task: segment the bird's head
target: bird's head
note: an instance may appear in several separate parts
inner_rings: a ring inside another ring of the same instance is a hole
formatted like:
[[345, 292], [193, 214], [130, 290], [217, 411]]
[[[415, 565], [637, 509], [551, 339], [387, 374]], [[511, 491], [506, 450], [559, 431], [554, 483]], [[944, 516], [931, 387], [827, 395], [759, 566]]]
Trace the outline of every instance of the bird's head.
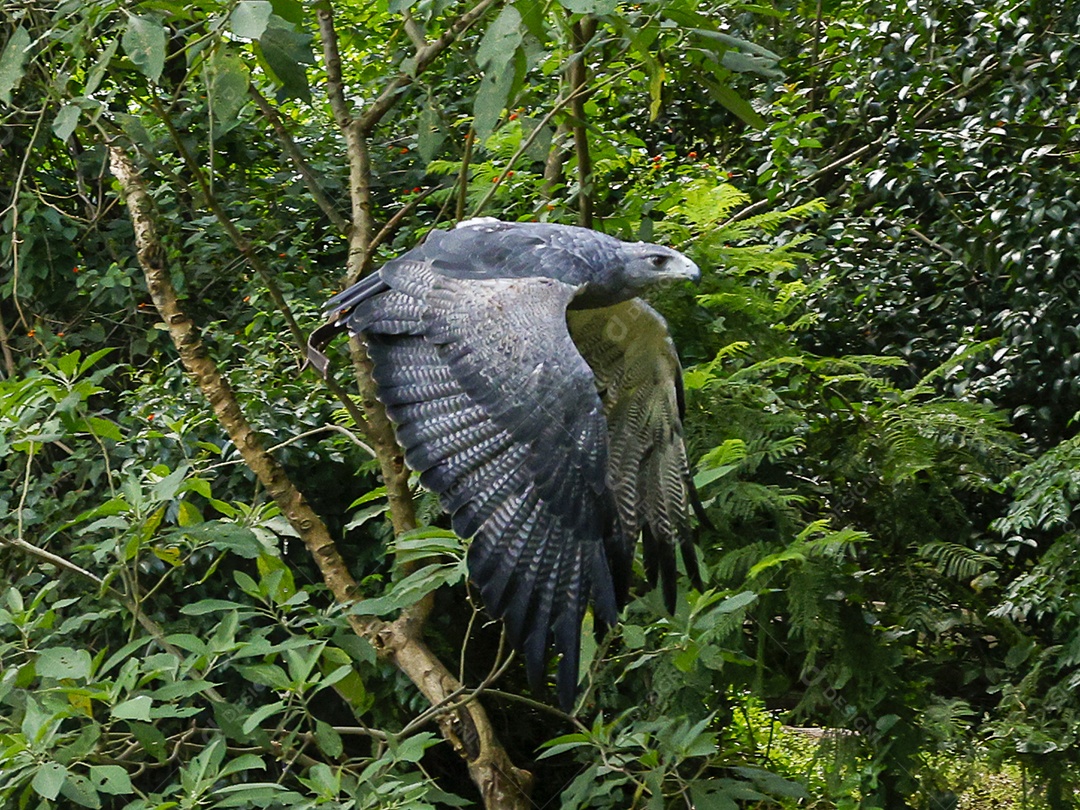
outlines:
[[663, 246], [640, 242], [623, 244], [623, 253], [625, 257], [623, 271], [625, 283], [638, 291], [664, 283], [687, 280], [697, 283], [701, 277], [701, 271], [695, 263], [679, 252]]

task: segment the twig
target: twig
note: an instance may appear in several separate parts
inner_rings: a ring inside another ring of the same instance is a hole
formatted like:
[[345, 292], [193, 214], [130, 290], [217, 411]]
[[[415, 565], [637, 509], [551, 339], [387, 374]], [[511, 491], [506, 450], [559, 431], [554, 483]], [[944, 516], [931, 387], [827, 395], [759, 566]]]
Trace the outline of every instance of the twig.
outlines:
[[347, 234], [350, 227], [349, 222], [343, 217], [320, 184], [316, 176], [286, 127], [279, 113], [254, 85], [249, 85], [249, 94], [271, 125], [282, 145], [285, 152], [298, 172], [312, 197], [340, 233]]
[[417, 51], [423, 50], [429, 43], [422, 28], [417, 23], [411, 13], [410, 9], [405, 8], [402, 12], [404, 30], [413, 44]]
[[11, 349], [7, 329], [1, 312], [0, 315], [0, 351], [2, 351], [4, 366], [7, 378], [14, 378], [16, 371], [15, 361]]
[[[268, 452], [274, 452], [311, 436], [329, 432], [337, 432], [344, 436], [366, 452], [373, 458], [377, 457], [375, 451], [368, 445], [362, 441], [351, 431], [339, 425], [333, 424], [328, 424], [306, 431], [268, 448]], [[243, 463], [241, 458], [217, 463], [204, 468], [208, 470], [212, 470]]]
[[76, 574], [90, 580], [100, 587], [104, 581], [98, 576], [66, 559], [34, 545], [20, 538], [7, 538], [0, 536], [0, 544], [20, 550], [41, 560]]
[[306, 346], [306, 339], [295, 318], [289, 305], [271, 273], [248, 239], [241, 233], [222, 206], [214, 193], [206, 176], [200, 165], [195, 161], [170, 116], [154, 98], [149, 103], [168, 130], [178, 151], [200, 188], [206, 204], [237, 248], [260, 277], [285, 320], [299, 352], [302, 357]]
[[[144, 614], [130, 597], [108, 585], [97, 575], [60, 556], [32, 544], [20, 538], [10, 538], [0, 537], [0, 545], [16, 549], [43, 561], [87, 579], [99, 587], [104, 586], [106, 591], [119, 600], [161, 648], [178, 659], [183, 659], [183, 652], [167, 640], [165, 631], [153, 620]], [[224, 702], [224, 698], [213, 686], [207, 686], [201, 691], [215, 702]]]
[[[519, 146], [507, 162], [507, 166], [499, 177], [505, 178], [516, 162], [529, 148], [542, 130], [558, 112], [571, 102], [575, 95], [573, 91], [567, 95], [556, 98], [551, 110], [544, 116], [529, 135]], [[477, 217], [497, 191], [499, 184], [493, 184], [483, 198], [478, 202], [470, 216]], [[632, 68], [627, 68], [604, 80], [598, 87], [621, 80]], [[591, 92], [582, 87], [581, 92]]]
[[400, 226], [402, 221], [425, 199], [437, 190], [439, 186], [431, 186], [411, 199], [397, 211], [375, 235], [371, 240], [366, 252], [363, 263], [365, 266], [369, 266], [373, 260], [374, 254], [378, 247], [393, 235]]
[[[297, 532], [319, 567], [325, 581], [338, 602], [349, 602], [357, 591], [356, 583], [336, 548], [324, 523], [309, 505], [281, 466], [263, 447], [259, 435], [245, 419], [232, 389], [203, 345], [198, 329], [182, 309], [165, 262], [166, 253], [157, 233], [151, 201], [142, 179], [126, 154], [117, 145], [110, 146], [111, 167], [125, 195], [135, 232], [139, 262], [143, 269], [150, 294], [167, 328], [186, 370], [212, 405], [215, 415], [251, 469]], [[355, 631], [367, 636], [375, 636], [383, 624], [349, 617]]]
[[519, 703], [555, 716], [573, 725], [583, 732], [588, 732], [589, 728], [574, 716], [563, 711], [557, 707], [516, 693], [510, 693], [495, 689], [487, 689], [486, 694]]
[[455, 212], [455, 222], [459, 222], [464, 219], [467, 200], [469, 170], [475, 137], [474, 129], [470, 128], [466, 135], [462, 162], [459, 172], [456, 207]]
[[475, 6], [461, 15], [438, 39], [430, 41], [422, 48], [417, 49], [413, 60], [414, 66], [412, 73], [400, 73], [395, 77], [357, 120], [361, 133], [369, 134], [392, 107], [396, 104], [401, 92], [408, 86], [444, 51], [462, 34], [483, 16], [497, 0], [481, 0]]
[[577, 160], [578, 186], [578, 224], [582, 227], [591, 228], [593, 224], [593, 213], [591, 189], [592, 171], [586, 122], [585, 99], [587, 92], [588, 71], [585, 61], [585, 48], [595, 34], [597, 27], [596, 18], [587, 16], [574, 22], [571, 27], [574, 51], [569, 70], [569, 78], [572, 92], [571, 97], [571, 112], [573, 119], [572, 129]]

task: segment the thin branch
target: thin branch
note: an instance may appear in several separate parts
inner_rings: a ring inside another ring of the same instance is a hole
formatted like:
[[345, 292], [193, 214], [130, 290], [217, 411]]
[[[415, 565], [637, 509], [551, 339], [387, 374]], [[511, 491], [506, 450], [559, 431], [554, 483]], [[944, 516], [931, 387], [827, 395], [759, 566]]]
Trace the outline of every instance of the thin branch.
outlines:
[[583, 724], [574, 716], [563, 711], [555, 706], [514, 693], [510, 693], [495, 689], [487, 689], [486, 694], [519, 703], [555, 716], [577, 727], [579, 731], [588, 732], [588, 727]]
[[483, 16], [484, 14], [498, 0], [481, 0], [477, 4], [460, 16], [438, 39], [428, 42], [424, 47], [417, 49], [413, 59], [414, 67], [411, 73], [400, 73], [388, 83], [381, 94], [371, 103], [357, 121], [362, 134], [369, 134], [396, 103], [402, 91], [407, 87], [444, 51], [462, 34]]
[[[327, 78], [326, 88], [334, 118], [345, 139], [349, 164], [349, 185], [352, 204], [352, 226], [350, 230], [345, 285], [354, 283], [365, 270], [372, 257], [373, 229], [370, 177], [371, 171], [366, 133], [352, 117], [344, 93], [340, 56], [331, 6], [327, 0], [318, 4], [318, 14]], [[391, 424], [378, 397], [372, 374], [372, 364], [361, 341], [354, 338], [350, 343], [353, 365], [364, 416], [364, 433], [376, 451], [390, 506], [390, 515], [395, 535], [416, 528], [415, 509], [408, 485], [409, 474]], [[429, 597], [414, 607], [414, 618], [421, 627], [424, 612], [430, 609], [431, 601]]]
[[936, 241], [924, 234], [918, 229], [910, 226], [907, 230], [919, 239], [929, 246], [942, 252], [947, 255], [950, 259], [955, 261], [957, 257], [956, 253], [949, 248]]
[[[166, 253], [157, 233], [151, 201], [143, 180], [124, 151], [114, 145], [110, 147], [111, 168], [124, 193], [135, 232], [138, 260], [143, 270], [150, 295], [167, 328], [186, 370], [213, 407], [215, 415], [249, 466], [296, 531], [318, 565], [325, 581], [338, 602], [347, 602], [354, 598], [358, 587], [335, 546], [325, 525], [274, 458], [263, 447], [261, 438], [244, 417], [234, 392], [203, 345], [199, 330], [182, 309], [165, 262]], [[375, 636], [382, 623], [364, 621], [354, 616], [349, 618], [357, 632], [367, 636]]]
[[[854, 151], [835, 160], [820, 169], [792, 184], [789, 188], [789, 192], [812, 183], [824, 175], [857, 161], [875, 147], [881, 145], [882, 139], [878, 138], [869, 143], [865, 144]], [[723, 228], [737, 221], [746, 219], [762, 210], [774, 206], [775, 200], [764, 198], [736, 212], [719, 227]]]
[[470, 127], [465, 139], [464, 152], [459, 172], [457, 196], [455, 214], [455, 223], [464, 220], [468, 188], [469, 170], [475, 137], [474, 130]]
[[348, 220], [342, 216], [319, 182], [314, 172], [296, 144], [278, 112], [254, 85], [249, 85], [249, 94], [271, 125], [283, 147], [285, 153], [293, 164], [313, 199], [340, 233], [347, 234], [350, 226]]
[[409, 8], [405, 8], [402, 12], [404, 30], [418, 52], [424, 49], [429, 43], [423, 29], [415, 20]]
[[[359, 439], [353, 432], [339, 425], [333, 424], [326, 425], [306, 431], [270, 447], [267, 452], [273, 452], [312, 436], [330, 432], [336, 432], [344, 436], [375, 459], [377, 454], [371, 447]], [[236, 465], [245, 462], [241, 459], [232, 459], [227, 461], [217, 463], [204, 468], [208, 471]]]
[[100, 587], [104, 581], [98, 576], [66, 559], [34, 545], [20, 538], [7, 538], [0, 536], [0, 544], [22, 551], [43, 561], [88, 579]]
[[[348, 156], [352, 225], [349, 234], [346, 280], [349, 284], [360, 277], [372, 260], [378, 235], [374, 236], [370, 159], [368, 137], [383, 117], [402, 97], [401, 93], [426, 67], [497, 0], [482, 0], [459, 18], [437, 39], [417, 48], [410, 75], [402, 73], [390, 80], [380, 95], [359, 117], [354, 119], [345, 95], [340, 56], [330, 0], [318, 0], [317, 11], [327, 78], [326, 88], [333, 116], [344, 137]], [[437, 716], [440, 732], [466, 762], [473, 781], [481, 793], [486, 808], [504, 810], [529, 810], [532, 774], [516, 767], [498, 740], [482, 705], [476, 703], [462, 707], [454, 714]], [[416, 527], [415, 508], [408, 484], [409, 474], [391, 424], [376, 394], [371, 361], [360, 339], [351, 340], [354, 369], [367, 422], [366, 435], [376, 451], [387, 493], [394, 534]], [[405, 610], [391, 625], [377, 635], [373, 643], [410, 677], [431, 705], [440, 704], [463, 687], [438, 657], [432, 654], [422, 640], [423, 627], [434, 603], [431, 595]]]
[[[287, 323], [298, 351], [303, 355], [306, 349], [306, 338], [299, 326], [273, 275], [251, 244], [230, 219], [211, 189], [205, 175], [194, 160], [167, 113], [158, 105], [154, 105], [161, 119], [169, 130], [176, 146], [189, 169], [194, 175], [208, 206], [246, 261], [260, 277]], [[340, 386], [328, 377], [324, 382], [354, 419], [358, 427], [367, 434], [369, 429], [369, 420]]]
[[349, 165], [349, 187], [351, 210], [351, 226], [348, 230], [349, 240], [346, 274], [346, 285], [354, 283], [361, 275], [373, 231], [372, 208], [370, 188], [370, 160], [365, 133], [354, 118], [345, 96], [340, 55], [332, 8], [328, 0], [317, 4], [317, 15], [321, 37], [326, 75], [326, 90], [335, 122], [344, 137]]
[[[140, 610], [137, 603], [125, 594], [108, 585], [94, 573], [62, 557], [30, 543], [20, 538], [7, 538], [0, 536], [0, 546], [6, 546], [20, 551], [64, 570], [71, 572], [92, 582], [99, 587], [104, 586], [105, 590], [119, 600], [161, 648], [178, 659], [183, 659], [184, 655], [182, 651], [168, 641], [164, 629]], [[201, 690], [213, 702], [224, 702], [225, 698], [212, 686], [208, 686]]]
[[284, 318], [299, 351], [303, 354], [306, 344], [306, 339], [296, 320], [275, 279], [248, 239], [241, 233], [222, 206], [213, 191], [206, 175], [202, 168], [195, 160], [168, 113], [152, 98], [150, 105], [168, 130], [178, 151], [200, 188], [206, 204], [232, 241], [251, 267], [257, 272]]
[[16, 367], [13, 354], [11, 350], [7, 329], [1, 312], [0, 314], [0, 352], [2, 352], [4, 367], [7, 378], [14, 378], [16, 371]]
[[374, 254], [380, 245], [392, 237], [406, 217], [424, 200], [437, 190], [439, 186], [431, 186], [411, 199], [394, 214], [371, 240], [366, 253], [363, 264], [367, 267], [373, 262]]
[[585, 60], [585, 49], [597, 31], [597, 22], [594, 17], [586, 16], [572, 23], [571, 28], [574, 50], [569, 69], [569, 77], [571, 88], [571, 113], [573, 117], [572, 129], [577, 160], [578, 188], [578, 223], [581, 227], [593, 228], [593, 211], [591, 190], [592, 174], [591, 154], [589, 150], [585, 108], [585, 101], [587, 93], [588, 72]]
[[[572, 92], [566, 96], [557, 97], [552, 108], [540, 121], [529, 135], [519, 146], [507, 162], [506, 168], [500, 176], [500, 181], [505, 178], [517, 161], [531, 146], [542, 130], [556, 114], [574, 99], [576, 95]], [[495, 183], [487, 192], [474, 208], [471, 217], [477, 217], [497, 191], [499, 184]], [[604, 80], [603, 84], [609, 84], [621, 80], [632, 68], [627, 68]], [[586, 88], [580, 88], [582, 93], [593, 92]]]

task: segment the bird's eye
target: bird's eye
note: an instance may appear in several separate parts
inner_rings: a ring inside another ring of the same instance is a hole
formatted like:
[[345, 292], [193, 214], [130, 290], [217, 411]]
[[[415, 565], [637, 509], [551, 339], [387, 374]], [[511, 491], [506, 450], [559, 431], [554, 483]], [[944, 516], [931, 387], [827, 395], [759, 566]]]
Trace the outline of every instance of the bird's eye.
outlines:
[[661, 256], [654, 256], [650, 258], [650, 262], [654, 267], [658, 268], [663, 267], [667, 260], [667, 257]]

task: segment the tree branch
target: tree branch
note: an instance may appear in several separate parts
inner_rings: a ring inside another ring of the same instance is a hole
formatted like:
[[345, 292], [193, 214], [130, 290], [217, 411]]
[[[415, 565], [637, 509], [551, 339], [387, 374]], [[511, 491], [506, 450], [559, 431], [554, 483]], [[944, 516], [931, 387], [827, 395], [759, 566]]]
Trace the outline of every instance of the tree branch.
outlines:
[[[241, 411], [234, 392], [203, 345], [199, 330], [182, 309], [165, 263], [166, 254], [157, 233], [151, 200], [142, 178], [125, 152], [116, 145], [109, 147], [110, 166], [122, 189], [134, 229], [138, 256], [152, 300], [165, 323], [185, 369], [210, 403], [218, 420], [251, 469], [301, 538], [315, 560], [326, 583], [338, 601], [350, 602], [357, 590], [357, 586], [335, 546], [327, 528], [289, 478], [286, 472], [264, 448], [258, 433], [249, 424]], [[365, 635], [374, 635], [376, 629], [354, 616], [353, 627]]]
[[[417, 30], [407, 32], [418, 46], [411, 74], [399, 73], [357, 119], [353, 115], [345, 95], [340, 55], [330, 0], [320, 0], [317, 10], [327, 78], [326, 88], [335, 122], [344, 136], [349, 162], [349, 183], [353, 225], [349, 232], [346, 284], [355, 282], [369, 268], [377, 242], [393, 224], [393, 220], [374, 237], [370, 158], [368, 139], [372, 131], [401, 96], [401, 91], [490, 7], [496, 0], [482, 0], [456, 20], [439, 38], [422, 45], [423, 35]], [[483, 796], [486, 808], [505, 810], [528, 810], [532, 774], [517, 768], [499, 742], [483, 707], [476, 702], [437, 717], [443, 735], [466, 761], [471, 777]], [[376, 452], [386, 487], [394, 533], [398, 535], [416, 527], [415, 509], [408, 483], [409, 475], [392, 426], [376, 394], [371, 361], [361, 340], [351, 339], [353, 365], [367, 422], [365, 433]], [[422, 641], [423, 626], [433, 606], [432, 594], [406, 609], [381, 637], [382, 645], [399, 668], [408, 674], [431, 705], [438, 705], [462, 688], [460, 683]]]
[[498, 0], [481, 0], [477, 4], [460, 16], [438, 39], [430, 41], [423, 47], [418, 48], [413, 59], [414, 67], [410, 73], [399, 73], [358, 119], [359, 127], [364, 134], [370, 133], [392, 107], [396, 104], [401, 92], [408, 86], [444, 51], [463, 33], [483, 16], [484, 14]]
[[586, 16], [574, 22], [571, 26], [574, 50], [569, 70], [571, 90], [571, 113], [574, 119], [572, 129], [577, 160], [578, 186], [578, 223], [581, 227], [593, 228], [593, 213], [591, 189], [592, 175], [591, 156], [589, 151], [585, 109], [588, 75], [585, 60], [585, 48], [595, 34], [598, 24], [594, 17]]
[[350, 223], [343, 217], [320, 184], [309, 164], [300, 151], [278, 112], [254, 85], [249, 85], [249, 94], [272, 127], [281, 143], [286, 154], [298, 172], [312, 197], [340, 233], [348, 234]]
[[213, 191], [202, 167], [195, 161], [170, 116], [156, 101], [152, 100], [151, 106], [168, 130], [179, 153], [198, 184], [205, 200], [206, 204], [244, 258], [260, 277], [285, 320], [301, 355], [306, 345], [306, 337], [297, 322], [274, 277], [249, 240], [239, 230], [221, 205]]
[[[373, 227], [370, 185], [370, 162], [366, 134], [352, 117], [344, 92], [340, 55], [331, 6], [323, 1], [317, 9], [327, 76], [326, 88], [334, 118], [346, 141], [349, 164], [349, 185], [352, 204], [352, 226], [349, 230], [349, 243], [345, 284], [352, 284], [362, 275], [373, 257]], [[390, 422], [377, 398], [370, 360], [361, 342], [354, 338], [351, 343], [353, 365], [364, 414], [366, 436], [376, 451], [381, 473], [387, 489], [391, 520], [396, 535], [416, 528], [415, 510], [408, 484], [409, 474]]]
[[[2, 352], [4, 367], [6, 375], [9, 379], [14, 377], [16, 372], [16, 367], [13, 354], [9, 342], [9, 338], [6, 325], [0, 312], [0, 352]], [[18, 237], [13, 235], [13, 239]]]
[[[334, 598], [341, 604], [353, 601], [357, 586], [320, 517], [314, 511], [244, 417], [234, 393], [203, 346], [199, 330], [182, 309], [165, 263], [166, 253], [157, 234], [151, 200], [143, 180], [125, 152], [115, 145], [109, 147], [110, 165], [126, 200], [135, 233], [137, 255], [152, 299], [167, 328], [187, 372], [212, 405], [215, 414], [244, 459], [309, 550]], [[527, 810], [531, 775], [516, 768], [496, 740], [491, 724], [481, 706], [472, 703], [437, 719], [442, 734], [463, 757], [489, 808]], [[405, 673], [433, 705], [460, 691], [461, 684], [419, 639], [414, 618], [406, 612], [393, 623], [351, 615], [347, 617], [354, 631], [372, 641], [377, 651]]]

